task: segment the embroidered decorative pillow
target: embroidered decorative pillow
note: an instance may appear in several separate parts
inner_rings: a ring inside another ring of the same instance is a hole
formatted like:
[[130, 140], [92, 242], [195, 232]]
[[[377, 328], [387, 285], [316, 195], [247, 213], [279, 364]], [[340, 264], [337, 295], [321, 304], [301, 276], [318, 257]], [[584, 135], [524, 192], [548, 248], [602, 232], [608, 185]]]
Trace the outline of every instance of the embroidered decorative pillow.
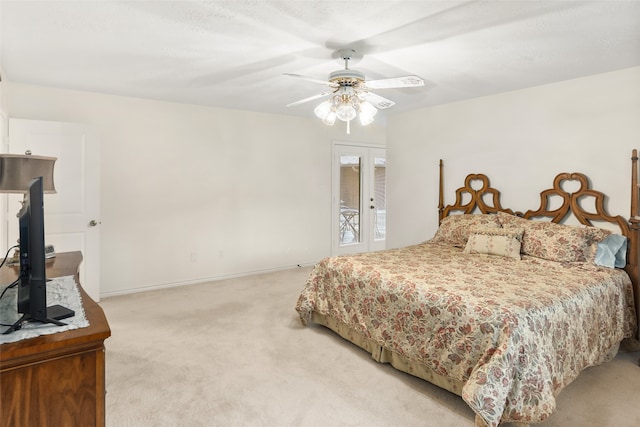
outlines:
[[431, 242], [446, 242], [459, 247], [465, 247], [472, 228], [480, 226], [491, 227], [501, 227], [501, 226], [496, 214], [462, 214], [460, 215], [451, 215], [444, 218], [441, 223], [434, 237]]
[[488, 227], [477, 227], [472, 230], [463, 253], [497, 255], [512, 258], [520, 260], [521, 243], [524, 231], [524, 229], [515, 227], [510, 228]]
[[517, 227], [524, 228], [521, 250], [522, 254], [559, 262], [593, 262], [598, 241], [602, 240], [609, 232], [595, 227], [573, 226], [542, 221], [534, 221], [499, 212], [498, 216], [503, 228]]

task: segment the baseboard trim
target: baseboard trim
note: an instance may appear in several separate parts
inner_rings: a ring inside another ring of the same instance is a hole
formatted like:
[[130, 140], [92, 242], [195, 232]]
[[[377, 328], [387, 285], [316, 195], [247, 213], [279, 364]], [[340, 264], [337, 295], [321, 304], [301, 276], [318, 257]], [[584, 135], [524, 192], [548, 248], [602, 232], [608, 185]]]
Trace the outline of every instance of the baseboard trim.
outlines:
[[185, 281], [171, 282], [153, 285], [130, 289], [100, 293], [100, 299], [143, 292], [170, 288], [218, 281], [267, 273], [312, 266], [317, 263], [314, 262], [284, 266], [229, 274], [193, 279]]

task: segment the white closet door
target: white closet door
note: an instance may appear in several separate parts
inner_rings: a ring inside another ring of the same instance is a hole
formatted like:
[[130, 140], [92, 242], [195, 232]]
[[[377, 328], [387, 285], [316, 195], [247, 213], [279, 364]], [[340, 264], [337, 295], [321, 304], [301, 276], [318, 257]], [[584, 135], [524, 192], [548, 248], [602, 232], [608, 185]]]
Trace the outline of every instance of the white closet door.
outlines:
[[[83, 251], [83, 262], [80, 267], [81, 284], [93, 300], [99, 301], [100, 289], [100, 140], [97, 134], [90, 126], [79, 124], [19, 119], [9, 119], [9, 140], [8, 153], [23, 154], [29, 149], [32, 154], [57, 157], [54, 172], [54, 180], [57, 193], [45, 195], [44, 203], [45, 217], [45, 243], [54, 245], [56, 252]], [[7, 245], [12, 246], [18, 238], [18, 228], [16, 215], [22, 195], [8, 195], [7, 230]]]

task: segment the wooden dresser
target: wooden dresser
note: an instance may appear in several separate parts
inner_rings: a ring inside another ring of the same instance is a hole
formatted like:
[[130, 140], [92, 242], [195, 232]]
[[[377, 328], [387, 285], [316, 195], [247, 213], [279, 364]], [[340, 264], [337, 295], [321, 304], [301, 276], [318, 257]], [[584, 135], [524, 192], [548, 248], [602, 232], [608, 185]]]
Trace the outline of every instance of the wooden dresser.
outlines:
[[[82, 252], [70, 252], [59, 254], [47, 263], [47, 278], [73, 275], [79, 287], [86, 316], [89, 322], [88, 327], [0, 345], [0, 426], [8, 427], [55, 426], [74, 427], [105, 426], [105, 363], [104, 340], [110, 336], [111, 332], [102, 308], [87, 295], [80, 285], [78, 268], [82, 260]], [[0, 283], [9, 284], [18, 276], [17, 268], [3, 267], [0, 271]]]

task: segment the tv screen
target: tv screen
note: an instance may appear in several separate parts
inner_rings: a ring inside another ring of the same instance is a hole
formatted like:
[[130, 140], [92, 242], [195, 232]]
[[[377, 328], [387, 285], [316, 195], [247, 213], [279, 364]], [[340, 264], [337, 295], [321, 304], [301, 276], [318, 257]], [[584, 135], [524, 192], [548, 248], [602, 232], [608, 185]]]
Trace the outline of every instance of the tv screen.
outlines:
[[18, 292], [17, 301], [17, 312], [23, 316], [3, 333], [7, 334], [21, 328], [24, 322], [32, 322], [51, 323], [61, 326], [65, 324], [58, 320], [75, 315], [73, 311], [59, 305], [47, 307], [46, 288], [47, 281], [46, 276], [44, 211], [44, 202], [43, 181], [42, 176], [31, 180], [22, 208], [19, 213], [19, 246], [20, 256]]
[[23, 208], [19, 213], [19, 220], [20, 270], [20, 282], [18, 286], [18, 312], [29, 316], [35, 320], [46, 319], [47, 315], [46, 308], [46, 271], [44, 259], [44, 205], [42, 183], [42, 178], [36, 178], [30, 184]]

